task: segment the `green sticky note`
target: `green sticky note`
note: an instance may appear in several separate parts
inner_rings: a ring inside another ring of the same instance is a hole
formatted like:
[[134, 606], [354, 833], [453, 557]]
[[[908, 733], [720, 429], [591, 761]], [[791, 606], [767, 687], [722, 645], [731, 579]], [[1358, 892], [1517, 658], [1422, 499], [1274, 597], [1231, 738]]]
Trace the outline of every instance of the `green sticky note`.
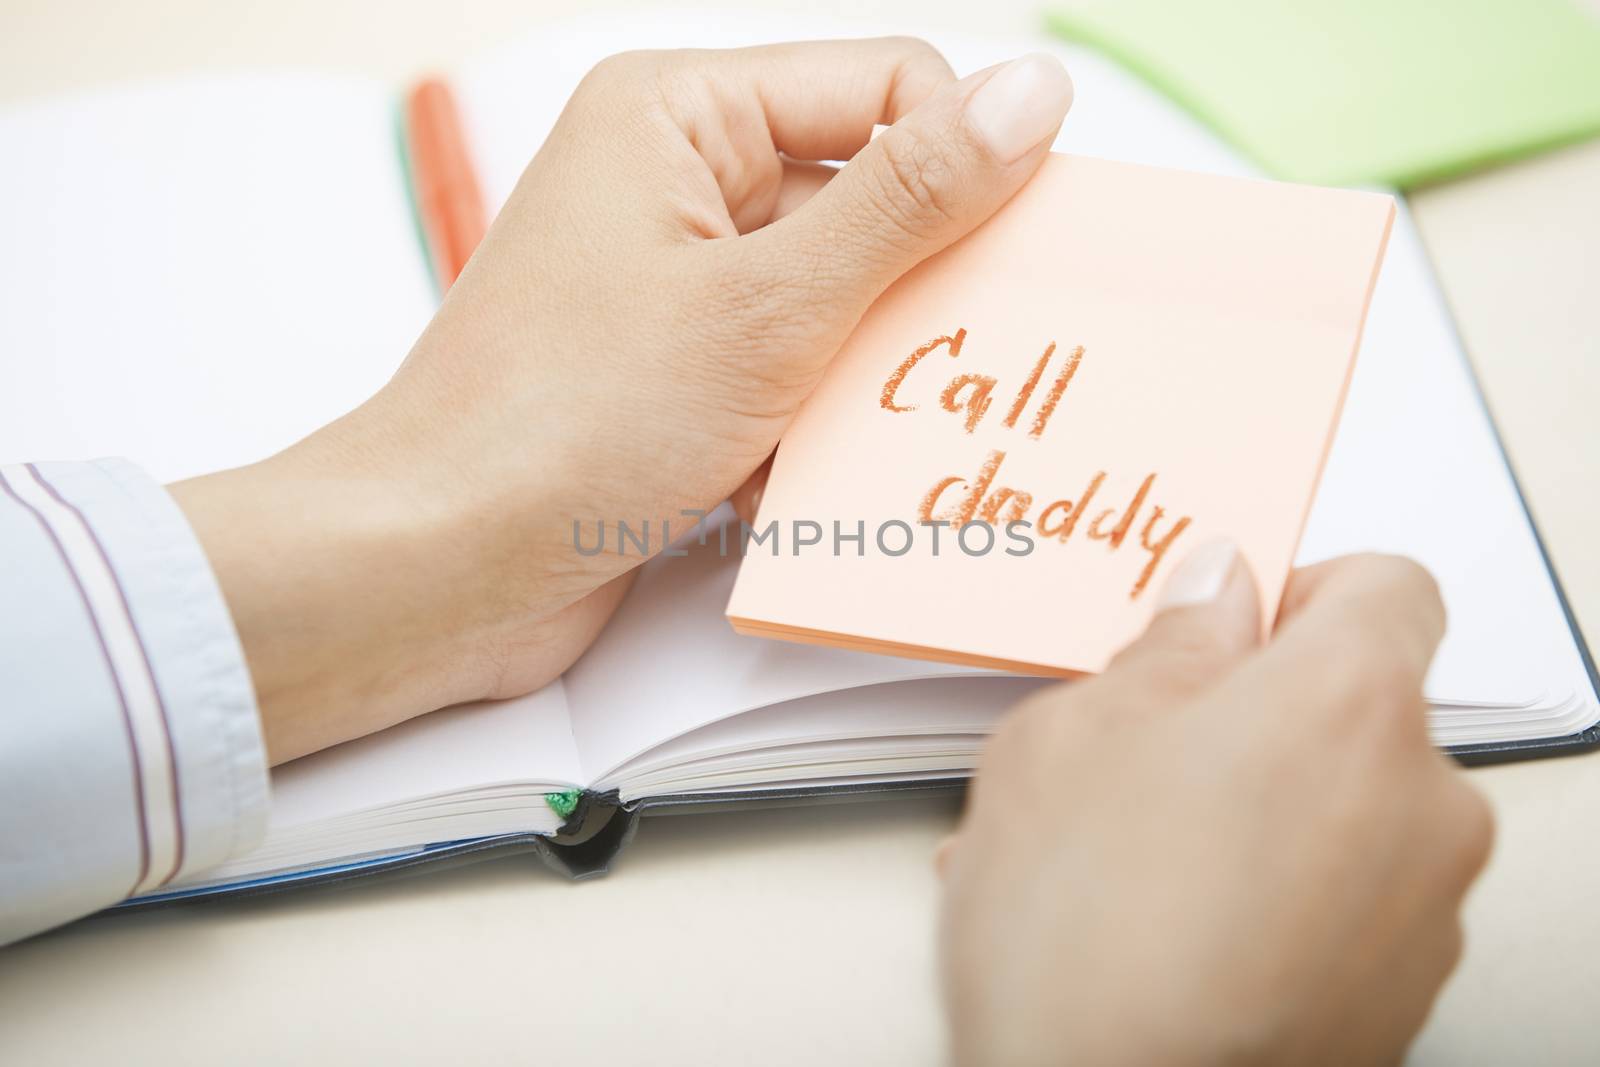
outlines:
[[1049, 21], [1059, 33], [1108, 53], [1179, 102], [1279, 178], [1314, 183], [1412, 185], [1600, 133], [1600, 4], [1581, 0], [1218, 0], [1056, 0]]

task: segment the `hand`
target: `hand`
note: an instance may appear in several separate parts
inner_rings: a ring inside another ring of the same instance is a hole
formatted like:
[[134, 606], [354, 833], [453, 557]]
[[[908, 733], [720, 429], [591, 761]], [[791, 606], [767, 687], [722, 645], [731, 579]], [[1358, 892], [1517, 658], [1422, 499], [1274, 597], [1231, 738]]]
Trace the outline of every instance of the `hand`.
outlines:
[[1388, 557], [1350, 557], [1295, 574], [1273, 639], [1261, 649], [1252, 578], [1228, 544], [1198, 549], [1173, 576], [1151, 629], [1101, 676], [1043, 691], [1012, 713], [985, 753], [960, 831], [945, 856], [944, 972], [958, 1062], [1123, 1064], [1396, 1063], [1421, 1025], [1460, 952], [1459, 907], [1489, 852], [1492, 828], [1488, 807], [1426, 736], [1422, 680], [1443, 631], [1443, 610], [1431, 579], [1418, 566]]
[[[173, 487], [216, 568], [251, 664], [272, 759], [286, 759], [450, 703], [523, 693], [554, 679], [590, 642], [620, 599], [639, 553], [582, 556], [573, 549], [573, 521], [649, 522], [656, 551], [664, 519], [686, 530], [685, 509], [708, 510], [738, 490], [759, 467], [862, 313], [901, 274], [985, 220], [1025, 182], [1042, 160], [1071, 100], [1071, 82], [1056, 60], [1036, 55], [956, 81], [938, 53], [914, 40], [792, 44], [735, 51], [638, 53], [607, 59], [584, 80], [474, 257], [392, 382], [362, 408], [270, 461]], [[868, 145], [873, 124], [896, 124]], [[815, 161], [851, 159], [838, 173]]]

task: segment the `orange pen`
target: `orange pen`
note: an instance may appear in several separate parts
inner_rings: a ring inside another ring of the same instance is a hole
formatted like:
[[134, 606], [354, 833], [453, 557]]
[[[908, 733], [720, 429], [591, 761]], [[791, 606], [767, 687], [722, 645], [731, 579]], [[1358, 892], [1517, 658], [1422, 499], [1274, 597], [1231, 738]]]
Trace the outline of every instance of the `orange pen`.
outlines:
[[405, 132], [416, 202], [435, 277], [442, 293], [456, 280], [487, 229], [487, 217], [453, 92], [439, 79], [423, 79], [409, 92], [405, 104]]

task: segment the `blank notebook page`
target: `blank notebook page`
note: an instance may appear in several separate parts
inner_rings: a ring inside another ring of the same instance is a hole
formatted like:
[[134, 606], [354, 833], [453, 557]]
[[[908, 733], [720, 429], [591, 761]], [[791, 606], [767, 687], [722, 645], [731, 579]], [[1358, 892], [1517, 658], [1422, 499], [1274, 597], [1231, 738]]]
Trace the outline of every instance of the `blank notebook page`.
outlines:
[[71, 97], [0, 114], [0, 142], [10, 163], [0, 171], [0, 351], [7, 353], [7, 386], [0, 394], [0, 462], [127, 456], [164, 482], [266, 457], [355, 406], [389, 379], [437, 304], [411, 219], [397, 139], [393, 91], [381, 83], [297, 74], [180, 80]]

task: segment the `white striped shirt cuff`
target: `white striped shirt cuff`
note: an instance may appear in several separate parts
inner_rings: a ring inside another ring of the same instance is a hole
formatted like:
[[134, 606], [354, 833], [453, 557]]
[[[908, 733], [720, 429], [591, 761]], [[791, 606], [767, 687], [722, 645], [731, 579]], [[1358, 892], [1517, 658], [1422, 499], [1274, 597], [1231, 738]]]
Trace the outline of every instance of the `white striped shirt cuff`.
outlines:
[[265, 757], [253, 691], [236, 633], [201, 547], [176, 504], [162, 487], [124, 460], [0, 466], [0, 733], [0, 944], [212, 867], [252, 847], [264, 832], [268, 799]]

